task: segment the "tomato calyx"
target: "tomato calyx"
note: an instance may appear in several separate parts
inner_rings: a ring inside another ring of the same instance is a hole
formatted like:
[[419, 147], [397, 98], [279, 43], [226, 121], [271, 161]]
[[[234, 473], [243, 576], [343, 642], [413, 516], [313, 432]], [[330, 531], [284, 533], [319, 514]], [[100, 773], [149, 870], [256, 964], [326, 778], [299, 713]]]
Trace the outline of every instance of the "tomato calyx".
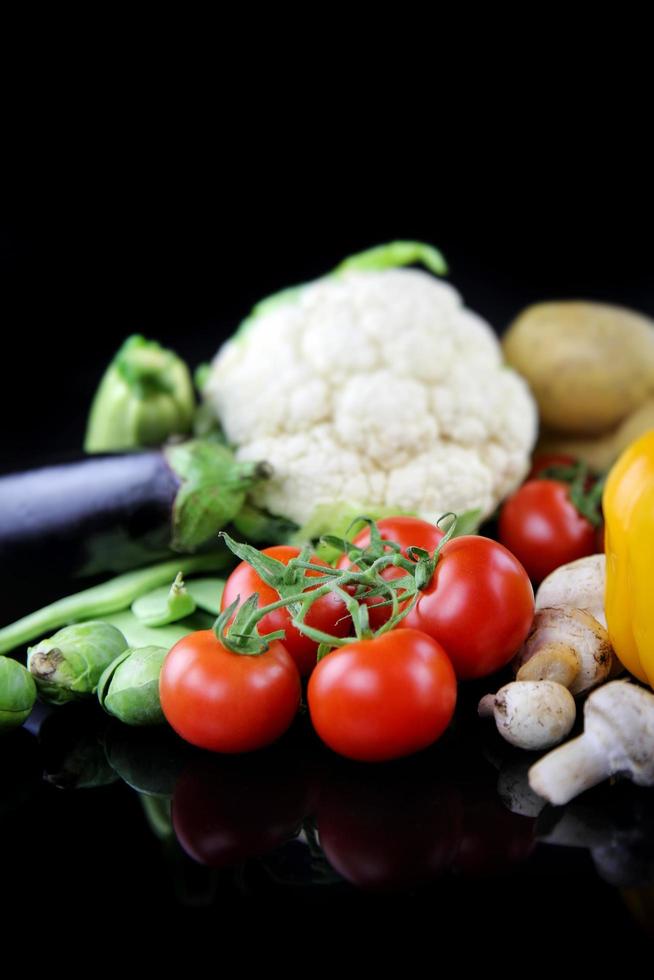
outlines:
[[587, 464], [580, 460], [567, 465], [555, 465], [544, 467], [535, 475], [534, 479], [551, 479], [568, 485], [570, 499], [577, 511], [595, 527], [601, 526], [603, 520], [601, 508], [602, 495], [607, 474], [599, 475], [590, 469]]
[[[235, 653], [254, 656], [264, 653], [274, 640], [284, 640], [284, 629], [261, 635], [256, 625], [272, 611], [285, 607], [290, 611], [292, 626], [319, 645], [317, 655], [318, 661], [335, 647], [379, 636], [391, 630], [412, 611], [421, 593], [431, 581], [443, 547], [457, 532], [457, 516], [446, 513], [438, 523], [450, 518], [450, 526], [432, 553], [421, 547], [409, 547], [404, 554], [398, 543], [382, 538], [375, 521], [369, 518], [358, 518], [353, 524], [367, 523], [370, 529], [370, 544], [360, 548], [346, 539], [326, 534], [321, 541], [347, 554], [351, 566], [341, 569], [312, 562], [312, 548], [308, 545], [286, 564], [250, 545], [236, 541], [223, 531], [221, 536], [232, 552], [250, 565], [263, 581], [278, 593], [279, 600], [259, 607], [259, 593], [253, 593], [241, 604], [239, 595], [218, 617], [213, 628], [216, 636], [223, 646]], [[355, 636], [338, 637], [309, 625], [305, 620], [313, 604], [329, 592], [341, 599], [352, 620]], [[390, 606], [390, 616], [377, 631], [371, 630], [367, 600], [378, 599], [378, 606]], [[382, 572], [390, 565], [401, 568], [406, 574], [391, 580], [383, 578]]]

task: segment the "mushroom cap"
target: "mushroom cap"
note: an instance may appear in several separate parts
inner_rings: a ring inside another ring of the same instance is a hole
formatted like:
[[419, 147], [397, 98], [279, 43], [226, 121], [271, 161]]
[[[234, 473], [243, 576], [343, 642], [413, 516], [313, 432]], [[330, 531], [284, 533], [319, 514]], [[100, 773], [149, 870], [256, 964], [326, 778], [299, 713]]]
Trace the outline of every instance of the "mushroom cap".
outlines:
[[574, 700], [568, 689], [553, 681], [521, 681], [510, 683], [501, 688], [495, 696], [494, 718], [499, 732], [510, 743], [520, 748], [531, 750], [539, 750], [556, 745], [568, 734], [575, 720], [576, 708]]
[[587, 699], [584, 709], [584, 737], [588, 736], [605, 751], [611, 774], [628, 773], [633, 782], [639, 785], [649, 786], [654, 784], [654, 694], [642, 687], [627, 680], [617, 680], [604, 685], [597, 690]]
[[532, 657], [548, 644], [564, 644], [574, 649], [579, 663], [579, 673], [568, 689], [574, 695], [578, 695], [601, 683], [607, 679], [612, 668], [613, 654], [607, 631], [590, 613], [582, 609], [547, 607], [536, 611], [531, 630], [523, 646], [514, 659], [513, 666], [516, 673]]
[[606, 556], [602, 552], [579, 559], [555, 569], [539, 586], [536, 596], [536, 609], [551, 607], [577, 608], [587, 610], [605, 629], [607, 625], [604, 607], [604, 598], [606, 579]]

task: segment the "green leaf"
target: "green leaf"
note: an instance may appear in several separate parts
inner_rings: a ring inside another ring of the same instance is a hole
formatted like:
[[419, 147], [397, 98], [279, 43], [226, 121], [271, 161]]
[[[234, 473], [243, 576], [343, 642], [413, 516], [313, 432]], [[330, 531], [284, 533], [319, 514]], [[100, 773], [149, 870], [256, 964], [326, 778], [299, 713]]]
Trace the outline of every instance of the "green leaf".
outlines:
[[237, 515], [244, 503], [246, 492], [257, 482], [270, 476], [272, 472], [268, 464], [257, 462], [238, 462], [228, 447], [212, 440], [195, 439], [167, 448], [165, 452], [168, 463], [182, 481], [173, 506], [173, 529], [172, 548], [184, 552], [193, 552], [208, 541]]
[[264, 546], [287, 543], [291, 537], [298, 529], [298, 525], [285, 517], [274, 515], [258, 508], [246, 501], [233, 521], [234, 528], [242, 538], [250, 542]]
[[440, 251], [428, 244], [415, 241], [400, 240], [373, 247], [349, 257], [342, 261], [336, 269], [336, 273], [352, 270], [381, 270], [418, 263], [423, 265], [432, 272], [438, 275], [446, 275], [448, 271], [446, 262]]
[[[481, 509], [477, 508], [462, 512], [451, 520], [456, 520], [456, 524], [451, 537], [458, 537], [477, 533], [481, 520], [482, 513]], [[448, 531], [451, 526], [451, 521], [444, 526], [438, 523], [442, 530]]]
[[207, 362], [203, 362], [197, 366], [193, 374], [194, 384], [201, 393], [207, 382], [211, 372], [211, 364]]
[[[341, 538], [347, 541], [352, 541], [367, 521], [409, 513], [397, 507], [381, 507], [363, 503], [351, 502], [338, 502], [340, 503], [320, 505], [315, 508], [311, 517], [290, 539], [289, 543], [300, 546], [309, 540], [321, 539], [323, 535]], [[342, 547], [321, 543], [316, 546], [316, 555], [325, 562], [334, 563], [340, 558], [343, 552]], [[368, 515], [363, 519], [361, 515]]]
[[[346, 258], [331, 272], [322, 278], [336, 277], [349, 270], [376, 271], [419, 263], [436, 275], [446, 275], [448, 271], [447, 264], [441, 252], [429, 244], [408, 240], [399, 240], [376, 246]], [[262, 300], [253, 307], [249, 315], [240, 324], [233, 339], [242, 339], [256, 320], [281, 306], [297, 303], [303, 291], [312, 281], [282, 289]]]
[[235, 334], [233, 339], [240, 339], [247, 333], [254, 321], [278, 307], [289, 303], [293, 303], [297, 301], [306, 284], [297, 284], [299, 285], [284, 288], [258, 302], [252, 309], [246, 319], [241, 322]]

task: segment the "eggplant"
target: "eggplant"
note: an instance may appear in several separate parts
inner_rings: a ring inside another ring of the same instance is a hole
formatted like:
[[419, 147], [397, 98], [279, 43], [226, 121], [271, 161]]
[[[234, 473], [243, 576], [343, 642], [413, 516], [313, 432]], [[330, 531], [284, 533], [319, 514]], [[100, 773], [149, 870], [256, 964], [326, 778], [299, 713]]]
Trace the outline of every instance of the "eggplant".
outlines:
[[[247, 490], [257, 481], [272, 474], [267, 463], [237, 462], [228, 447], [212, 439], [194, 439], [150, 451], [97, 456], [0, 477], [0, 578], [13, 584], [27, 577], [35, 585], [41, 573], [51, 583], [54, 577], [81, 577], [128, 570], [181, 553], [190, 554], [217, 543], [215, 534], [235, 517], [244, 503]], [[29, 607], [35, 606], [32, 594]]]
[[87, 457], [82, 460], [0, 477], [0, 556], [3, 564], [31, 564], [44, 554], [55, 554], [62, 559], [62, 548], [71, 553], [70, 569], [88, 567], [88, 571], [120, 571], [124, 568], [111, 567], [116, 558], [110, 551], [104, 558], [109, 566], [93, 568], [94, 543], [123, 535], [126, 541], [143, 543], [146, 552], [151, 545], [156, 555], [169, 549], [172, 507], [181, 481], [168, 465], [163, 452], [145, 452]]

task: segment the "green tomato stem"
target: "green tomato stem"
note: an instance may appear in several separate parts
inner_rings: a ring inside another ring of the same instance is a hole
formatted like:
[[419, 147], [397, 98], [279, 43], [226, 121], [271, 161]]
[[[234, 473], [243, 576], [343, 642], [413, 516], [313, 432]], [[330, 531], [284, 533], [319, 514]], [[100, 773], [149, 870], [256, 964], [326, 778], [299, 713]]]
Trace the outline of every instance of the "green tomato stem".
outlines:
[[[453, 518], [433, 555], [421, 548], [409, 549], [409, 558], [404, 557], [398, 543], [382, 540], [375, 522], [368, 518], [371, 541], [369, 549], [353, 549], [345, 539], [334, 539], [347, 548], [354, 564], [345, 569], [322, 568], [319, 576], [307, 574], [316, 570], [316, 564], [309, 562], [310, 553], [307, 547], [286, 565], [260, 553], [251, 546], [233, 541], [226, 533], [221, 533], [231, 551], [251, 565], [263, 580], [277, 590], [280, 596], [278, 601], [258, 607], [258, 594], [253, 594], [240, 606], [240, 596], [215, 620], [214, 631], [218, 640], [233, 652], [246, 655], [258, 655], [266, 651], [272, 639], [284, 639], [284, 630], [262, 636], [257, 633], [257, 625], [268, 614], [281, 608], [289, 608], [293, 625], [303, 634], [319, 644], [323, 656], [327, 647], [338, 647], [386, 633], [403, 620], [415, 606], [421, 592], [429, 585], [444, 545], [457, 533], [457, 516], [448, 512], [440, 519]], [[355, 630], [355, 637], [337, 637], [306, 624], [306, 615], [317, 600], [330, 593], [340, 598], [350, 614]], [[391, 616], [375, 633], [370, 629], [368, 609], [365, 599], [387, 596], [379, 605], [391, 605]], [[390, 565], [402, 568], [407, 574], [398, 579], [386, 581], [381, 572]], [[348, 589], [355, 585], [354, 595]]]

